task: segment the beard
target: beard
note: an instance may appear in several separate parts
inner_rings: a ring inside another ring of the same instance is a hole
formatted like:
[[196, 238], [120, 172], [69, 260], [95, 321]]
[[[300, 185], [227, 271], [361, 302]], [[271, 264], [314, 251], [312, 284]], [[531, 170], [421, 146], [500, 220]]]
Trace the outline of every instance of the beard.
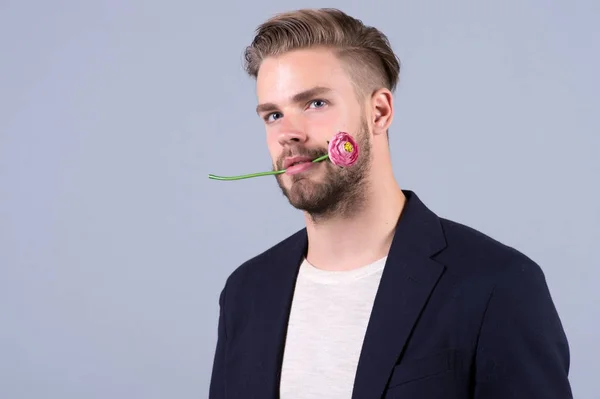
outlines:
[[[355, 164], [350, 167], [344, 168], [335, 165], [328, 160], [319, 162], [312, 171], [289, 176], [285, 175], [286, 179], [291, 180], [290, 186], [286, 187], [283, 180], [285, 174], [276, 175], [277, 182], [283, 194], [292, 206], [309, 214], [313, 221], [322, 220], [335, 217], [350, 218], [365, 202], [367, 187], [367, 176], [371, 162], [371, 146], [366, 118], [362, 118], [360, 131], [355, 137], [360, 151], [359, 156]], [[293, 152], [294, 155], [308, 156], [313, 159], [327, 154], [327, 146], [319, 149], [299, 149]], [[317, 172], [317, 168], [324, 169], [322, 179], [317, 180], [309, 174]], [[280, 159], [278, 169], [282, 169], [283, 159], [292, 153], [284, 153]]]

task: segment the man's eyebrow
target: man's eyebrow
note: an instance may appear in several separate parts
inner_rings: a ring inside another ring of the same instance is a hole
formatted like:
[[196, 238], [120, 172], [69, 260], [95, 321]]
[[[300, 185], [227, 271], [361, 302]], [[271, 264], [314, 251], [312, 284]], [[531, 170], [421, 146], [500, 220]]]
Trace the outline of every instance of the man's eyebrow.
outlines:
[[[313, 98], [320, 95], [326, 94], [332, 91], [330, 88], [322, 86], [317, 86], [310, 89], [301, 92], [294, 95], [291, 99], [293, 103], [304, 103]], [[256, 107], [256, 111], [259, 115], [261, 112], [274, 111], [278, 109], [278, 108], [275, 104], [271, 103], [264, 103], [260, 104]]]

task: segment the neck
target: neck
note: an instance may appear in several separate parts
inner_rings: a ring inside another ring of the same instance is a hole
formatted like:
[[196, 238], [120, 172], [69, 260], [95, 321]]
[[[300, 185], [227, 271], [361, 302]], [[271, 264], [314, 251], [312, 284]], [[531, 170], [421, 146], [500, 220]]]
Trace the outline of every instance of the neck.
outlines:
[[307, 215], [305, 215], [308, 238], [308, 247], [307, 260], [317, 268], [340, 271], [349, 270], [367, 265], [387, 255], [395, 232], [395, 228], [405, 203], [405, 196], [393, 177], [383, 178], [379, 177], [370, 182], [370, 188], [362, 205], [351, 218], [345, 217], [333, 217], [326, 220], [315, 222]]

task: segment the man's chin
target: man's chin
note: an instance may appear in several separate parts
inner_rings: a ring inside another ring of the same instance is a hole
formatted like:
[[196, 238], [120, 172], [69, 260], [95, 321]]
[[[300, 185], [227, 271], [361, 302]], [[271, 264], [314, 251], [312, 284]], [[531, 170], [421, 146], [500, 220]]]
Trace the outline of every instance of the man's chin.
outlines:
[[311, 213], [316, 212], [321, 212], [324, 203], [313, 198], [288, 196], [288, 199], [290, 204], [295, 208], [302, 211]]
[[282, 183], [287, 191], [298, 189], [304, 189], [309, 188], [313, 185], [318, 186], [324, 182], [324, 175], [317, 170], [313, 170], [291, 175], [285, 175], [281, 176], [280, 186]]
[[318, 184], [309, 177], [298, 177], [293, 181], [287, 184], [285, 190], [288, 197], [297, 198], [303, 198], [312, 196], [314, 192], [318, 191]]

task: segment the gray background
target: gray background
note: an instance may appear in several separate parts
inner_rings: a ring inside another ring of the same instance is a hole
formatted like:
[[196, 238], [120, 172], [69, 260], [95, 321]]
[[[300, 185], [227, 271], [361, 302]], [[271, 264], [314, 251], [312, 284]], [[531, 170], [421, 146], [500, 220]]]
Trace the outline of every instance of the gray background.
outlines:
[[239, 174], [270, 169], [262, 122], [255, 114], [254, 82], [242, 73], [242, 49], [251, 41], [255, 27], [273, 13], [308, 6], [337, 6], [386, 32], [403, 63], [400, 88], [396, 95], [396, 117], [390, 134], [395, 172], [402, 187], [413, 190], [439, 215], [470, 225], [526, 253], [542, 266], [570, 341], [572, 357], [571, 381], [577, 398], [597, 398], [599, 274], [597, 248], [600, 235], [598, 153], [600, 147], [598, 113], [600, 63], [598, 1], [418, 1], [310, 2], [271, 0], [244, 2], [154, 1], [0, 1], [0, 399], [32, 398], [206, 398], [216, 336], [218, 295], [227, 276], [240, 264], [303, 226], [302, 214], [290, 207], [272, 177], [230, 182], [209, 181], [206, 174]]

